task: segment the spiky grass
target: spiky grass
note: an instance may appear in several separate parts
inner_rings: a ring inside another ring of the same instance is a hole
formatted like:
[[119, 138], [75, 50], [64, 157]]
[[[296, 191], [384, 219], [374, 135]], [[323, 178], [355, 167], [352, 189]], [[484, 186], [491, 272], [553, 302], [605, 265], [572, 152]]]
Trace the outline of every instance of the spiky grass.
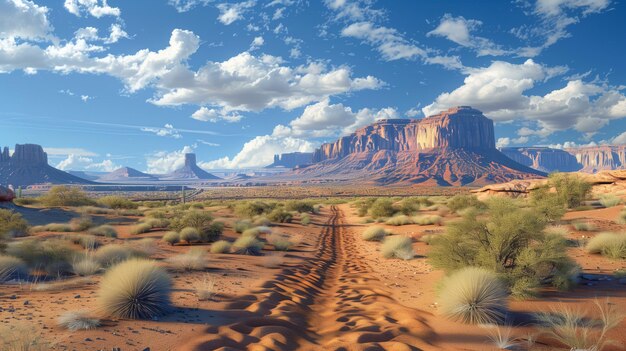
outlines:
[[35, 327], [24, 324], [16, 324], [12, 323], [8, 325], [0, 325], [0, 349], [4, 351], [49, 351], [53, 345], [44, 340], [40, 333], [39, 333]]
[[59, 326], [66, 329], [70, 331], [87, 330], [91, 330], [95, 329], [100, 326], [100, 320], [91, 316], [88, 311], [67, 311], [60, 315], [57, 321]]
[[500, 326], [498, 325], [487, 325], [484, 327], [488, 328], [488, 336], [490, 340], [494, 346], [501, 350], [509, 350], [516, 349], [519, 344], [518, 339], [514, 336], [513, 332], [513, 328], [509, 325]]
[[252, 255], [256, 256], [261, 254], [261, 251], [264, 245], [264, 243], [258, 240], [253, 236], [242, 236], [233, 243], [232, 248], [233, 251], [238, 254], [248, 255]]
[[79, 276], [90, 276], [95, 274], [99, 272], [101, 268], [100, 263], [96, 260], [90, 257], [86, 257], [82, 259], [75, 261], [72, 265], [72, 269], [73, 273]]
[[166, 314], [171, 310], [170, 296], [172, 284], [171, 279], [164, 269], [157, 266], [154, 262], [140, 259], [132, 259], [112, 267], [104, 276], [101, 282], [98, 297], [98, 302], [102, 311], [108, 315], [116, 318], [139, 319], [149, 319]]
[[100, 247], [94, 254], [94, 258], [104, 267], [109, 267], [129, 259], [134, 256], [135, 256], [136, 252], [132, 249], [128, 247], [120, 245], [114, 244]]
[[12, 279], [25, 279], [28, 275], [28, 267], [24, 261], [16, 257], [8, 256], [4, 255], [0, 255], [0, 283], [8, 281]]
[[246, 230], [251, 228], [254, 226], [250, 220], [244, 219], [246, 220], [240, 220], [235, 222], [234, 226], [234, 230], [238, 233], [242, 233]]
[[424, 215], [420, 216], [416, 216], [412, 218], [412, 220], [414, 224], [423, 225], [441, 225], [442, 221], [442, 217], [438, 215]]
[[169, 264], [177, 270], [189, 271], [196, 270], [204, 270], [206, 263], [206, 251], [201, 248], [193, 248], [186, 253], [181, 254], [168, 258], [167, 261]]
[[442, 311], [443, 315], [451, 319], [458, 320], [470, 324], [493, 324], [503, 321], [506, 315], [507, 309], [507, 299], [508, 295], [506, 285], [492, 272], [482, 268], [474, 267], [467, 267], [457, 271], [444, 280], [440, 296]]
[[404, 236], [397, 235], [385, 238], [381, 246], [381, 253], [383, 257], [388, 258], [400, 258], [398, 259], [408, 260], [413, 258], [415, 254], [412, 246], [412, 242], [411, 238]]
[[132, 235], [136, 235], [149, 232], [153, 229], [152, 225], [148, 223], [141, 223], [136, 225], [131, 229], [130, 234]]
[[280, 251], [289, 251], [293, 246], [294, 248], [295, 244], [287, 235], [273, 234], [267, 237], [267, 242], [274, 246], [275, 250]]
[[115, 228], [109, 225], [102, 225], [97, 227], [91, 228], [88, 232], [93, 235], [106, 237], [111, 238], [117, 238], [118, 233], [117, 232]]
[[549, 235], [556, 235], [564, 237], [568, 236], [570, 232], [567, 228], [567, 227], [559, 225], [560, 226], [550, 226], [545, 228], [544, 232]]
[[216, 281], [211, 275], [207, 274], [203, 278], [196, 286], [195, 291], [199, 301], [207, 301], [213, 299], [217, 293]]
[[595, 254], [599, 253], [610, 258], [617, 259], [622, 258], [626, 258], [626, 234], [609, 233], [607, 232], [598, 234], [589, 240], [585, 248], [588, 253]]
[[621, 204], [622, 200], [620, 197], [610, 194], [609, 194], [601, 197], [600, 197], [599, 201], [603, 207], [607, 208], [616, 206], [620, 204]]
[[212, 244], [211, 243], [210, 252], [213, 253], [226, 253], [230, 252], [231, 248], [231, 243], [225, 240], [219, 240], [221, 241], [217, 241]]
[[362, 236], [363, 240], [370, 241], [380, 241], [382, 240], [389, 234], [385, 228], [378, 226], [374, 226], [367, 228], [362, 234]]
[[400, 226], [414, 224], [412, 218], [406, 215], [397, 215], [390, 218], [385, 221], [385, 224], [390, 225], [396, 226]]
[[178, 232], [174, 231], [169, 231], [171, 232], [167, 232], [162, 238], [162, 242], [163, 241], [173, 246], [174, 245], [180, 242], [180, 235]]
[[180, 237], [181, 241], [185, 241], [188, 244], [194, 243], [200, 241], [200, 235], [199, 231], [195, 228], [191, 227], [185, 227], [187, 228], [182, 229], [180, 233]]
[[578, 231], [595, 231], [596, 229], [595, 225], [589, 222], [579, 221], [581, 222], [577, 222], [573, 223], [574, 228]]

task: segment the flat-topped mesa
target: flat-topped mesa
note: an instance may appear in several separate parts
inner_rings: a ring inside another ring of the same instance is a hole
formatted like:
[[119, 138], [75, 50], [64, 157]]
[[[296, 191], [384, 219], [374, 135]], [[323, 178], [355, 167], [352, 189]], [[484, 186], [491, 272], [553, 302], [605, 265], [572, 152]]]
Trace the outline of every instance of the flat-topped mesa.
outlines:
[[307, 152], [290, 152], [292, 153], [274, 154], [274, 161], [271, 165], [267, 166], [268, 168], [277, 167], [294, 168], [301, 165], [306, 165], [311, 163], [313, 155], [313, 153]]
[[624, 169], [626, 168], [626, 145], [605, 145], [601, 146], [569, 148], [564, 150], [573, 155], [582, 166], [582, 170], [586, 172], [595, 172], [603, 170]]
[[555, 171], [568, 172], [572, 172], [580, 170], [582, 166], [577, 160], [575, 156], [568, 152], [560, 149], [554, 149], [546, 147], [506, 147], [499, 150], [508, 157], [521, 164], [547, 173]]
[[495, 149], [495, 137], [493, 121], [484, 116], [480, 111], [467, 106], [458, 106], [447, 110], [435, 115], [424, 118], [418, 122], [417, 135], [417, 143], [419, 149], [454, 148], [473, 149]]
[[47, 165], [48, 163], [47, 153], [45, 153], [43, 149], [40, 145], [30, 144], [16, 144], [14, 153], [11, 157], [11, 162], [15, 164], [34, 165]]

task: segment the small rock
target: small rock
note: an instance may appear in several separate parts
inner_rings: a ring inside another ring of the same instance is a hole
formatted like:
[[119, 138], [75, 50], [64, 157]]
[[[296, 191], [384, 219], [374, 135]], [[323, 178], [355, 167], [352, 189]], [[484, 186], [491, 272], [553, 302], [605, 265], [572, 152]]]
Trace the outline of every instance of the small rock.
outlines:
[[23, 305], [29, 305], [29, 303], [30, 305], [29, 300], [25, 300], [23, 303]]
[[93, 341], [91, 338], [85, 338], [84, 341], [88, 342]]
[[81, 295], [77, 294], [79, 295], [75, 295], [74, 298], [77, 299], [81, 297]]

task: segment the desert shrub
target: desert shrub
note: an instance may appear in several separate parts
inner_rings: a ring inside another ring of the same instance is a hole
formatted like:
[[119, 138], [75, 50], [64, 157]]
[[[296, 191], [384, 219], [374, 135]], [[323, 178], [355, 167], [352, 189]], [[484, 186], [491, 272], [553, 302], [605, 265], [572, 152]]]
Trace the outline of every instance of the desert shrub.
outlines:
[[157, 240], [154, 238], [140, 238], [142, 239], [130, 241], [130, 243], [135, 252], [136, 255], [141, 256], [150, 256], [156, 252], [157, 248]]
[[563, 277], [574, 272], [575, 263], [566, 255], [566, 241], [562, 236], [544, 234], [546, 220], [544, 216], [533, 209], [520, 208], [519, 203], [507, 198], [492, 198], [487, 205], [487, 218], [478, 218], [469, 215], [447, 225], [447, 232], [439, 236], [432, 244], [433, 248], [428, 256], [435, 267], [444, 269], [448, 273], [468, 266], [483, 267], [504, 276], [514, 294], [519, 297], [530, 296], [541, 283], [550, 282], [563, 288]]
[[203, 279], [203, 280], [199, 282], [195, 289], [195, 291], [199, 301], [207, 301], [213, 299], [217, 292], [217, 290], [214, 278], [207, 274]]
[[483, 209], [487, 206], [482, 202], [474, 195], [456, 195], [449, 199], [446, 205], [452, 212], [456, 212], [470, 207], [478, 209]]
[[424, 197], [410, 197], [402, 200], [400, 204], [400, 211], [405, 215], [409, 216], [413, 215], [417, 212], [423, 207], [427, 207], [433, 204], [428, 198]]
[[397, 215], [390, 218], [385, 221], [385, 224], [389, 225], [398, 226], [413, 224], [413, 222], [412, 218], [406, 215]]
[[566, 205], [569, 208], [575, 208], [581, 206], [583, 202], [589, 197], [592, 188], [591, 184], [574, 174], [560, 173], [554, 173], [549, 175], [548, 184], [555, 189], [560, 199], [562, 204]]
[[311, 220], [310, 216], [305, 214], [303, 214], [300, 219], [300, 221], [301, 225], [306, 226], [308, 226], [310, 224]]
[[238, 220], [240, 221], [236, 221], [234, 225], [234, 229], [237, 233], [241, 233], [248, 229], [253, 227], [254, 226], [250, 220]]
[[132, 235], [136, 235], [149, 232], [153, 229], [152, 225], [148, 223], [139, 223], [131, 228], [130, 233]]
[[255, 236], [240, 236], [232, 245], [232, 251], [238, 254], [251, 255], [257, 256], [256, 255], [261, 255], [261, 251], [264, 245], [261, 241], [257, 240]]
[[442, 217], [438, 215], [423, 215], [419, 216], [412, 217], [412, 221], [416, 224], [421, 225], [441, 225], [442, 221]]
[[438, 235], [430, 234], [424, 234], [426, 235], [422, 235], [419, 239], [420, 242], [423, 242], [427, 244], [428, 245], [432, 245], [433, 241], [437, 239]]
[[0, 339], [0, 350], [7, 351], [48, 351], [52, 349], [52, 345], [44, 340], [39, 331], [39, 328], [19, 323], [9, 323], [11, 324], [0, 325], [0, 335], [2, 336]]
[[560, 343], [566, 346], [572, 350], [590, 350], [601, 351], [607, 346], [616, 344], [616, 342], [608, 338], [608, 332], [618, 326], [624, 318], [624, 314], [618, 310], [615, 304], [609, 302], [608, 299], [604, 304], [596, 299], [595, 304], [597, 308], [597, 312], [595, 316], [589, 316], [587, 311], [574, 309], [566, 306], [553, 307], [550, 312], [544, 312], [536, 314], [536, 318], [540, 325], [540, 329], [543, 335]]
[[113, 209], [135, 209], [139, 206], [137, 204], [130, 200], [120, 196], [105, 196], [96, 200], [99, 205]]
[[166, 228], [170, 226], [170, 221], [164, 218], [143, 218], [141, 222], [146, 224], [149, 225], [152, 229], [159, 228]]
[[75, 218], [71, 219], [69, 223], [70, 226], [72, 230], [77, 232], [79, 231], [83, 231], [93, 227], [93, 223], [92, 218], [86, 215], [82, 215], [82, 216]]
[[190, 271], [195, 270], [203, 270], [206, 264], [206, 260], [205, 256], [206, 252], [200, 248], [192, 248], [186, 253], [173, 256], [167, 259], [168, 263], [178, 270]]
[[12, 256], [22, 259], [32, 269], [44, 270], [51, 275], [59, 275], [71, 272], [71, 263], [78, 253], [74, 249], [71, 244], [64, 240], [60, 239], [36, 240], [24, 240], [17, 242], [13, 242], [8, 245], [6, 249], [6, 253]]
[[89, 257], [85, 257], [72, 263], [72, 269], [73, 273], [79, 276], [90, 276], [96, 274], [101, 268], [100, 263], [93, 258]]
[[21, 214], [8, 210], [4, 209], [0, 209], [0, 239], [10, 237], [17, 237], [26, 235], [28, 232], [28, 222], [22, 218]]
[[381, 253], [383, 257], [388, 258], [400, 258], [398, 259], [408, 260], [413, 258], [415, 254], [412, 247], [412, 241], [410, 237], [395, 235], [397, 236], [390, 236], [385, 238], [381, 246]]
[[275, 250], [280, 251], [289, 251], [295, 244], [294, 242], [290, 240], [288, 236], [284, 235], [276, 234], [272, 234], [267, 237], [267, 239], [268, 243], [274, 246]]
[[254, 217], [271, 211], [271, 206], [264, 202], [258, 201], [251, 201], [247, 202], [242, 202], [237, 204], [234, 209], [235, 214], [241, 217], [253, 218]]
[[20, 197], [22, 198], [17, 198], [13, 199], [13, 201], [16, 205], [20, 206], [24, 206], [33, 205], [39, 204], [39, 200], [35, 198], [29, 197]]
[[230, 242], [224, 240], [220, 240], [211, 244], [210, 251], [212, 253], [226, 253], [230, 252], [231, 246]]
[[255, 227], [253, 228], [247, 229], [241, 234], [242, 238], [243, 236], [248, 237], [252, 237], [256, 238], [261, 234], [261, 230], [260, 227]]
[[213, 220], [213, 216], [208, 212], [201, 211], [195, 210], [186, 212], [182, 217], [177, 217], [173, 218], [170, 224], [170, 228], [175, 230], [182, 231], [183, 228], [190, 227], [195, 228], [199, 233], [202, 232], [208, 228]]
[[508, 295], [507, 286], [498, 277], [495, 273], [484, 268], [472, 267], [466, 267], [455, 272], [444, 280], [441, 290], [440, 298], [442, 313], [449, 318], [461, 321], [470, 324], [493, 324], [503, 321], [507, 312], [507, 299]]
[[385, 230], [385, 228], [377, 226], [373, 226], [366, 229], [362, 234], [362, 236], [363, 240], [370, 241], [382, 241], [388, 234], [387, 230]]
[[180, 242], [180, 235], [178, 232], [174, 231], [169, 231], [171, 232], [167, 232], [162, 238], [163, 241], [173, 246], [175, 244]]
[[95, 249], [99, 244], [99, 243], [95, 235], [83, 234], [79, 234], [81, 235], [75, 235], [78, 241], [78, 244], [82, 246], [84, 249], [91, 250]]
[[102, 215], [111, 214], [115, 214], [116, 211], [112, 209], [93, 206], [82, 206], [76, 211], [82, 214], [98, 214]]
[[0, 283], [8, 281], [14, 279], [22, 279], [28, 277], [28, 268], [24, 261], [19, 258], [10, 256], [0, 255]]
[[147, 211], [143, 214], [147, 217], [154, 218], [164, 219], [167, 217], [167, 213], [165, 211], [161, 210], [150, 210], [148, 211]]
[[534, 190], [530, 194], [530, 205], [549, 222], [552, 222], [561, 219], [567, 210], [567, 206], [563, 201], [560, 195], [554, 192], [551, 192], [549, 186], [545, 186]]
[[218, 240], [221, 235], [222, 235], [224, 228], [224, 224], [221, 222], [213, 222], [207, 227], [202, 230], [200, 234], [201, 236], [201, 240], [204, 241], [212, 242]]
[[587, 252], [594, 254], [600, 253], [604, 256], [614, 259], [619, 259], [626, 258], [626, 234], [606, 233], [600, 233], [589, 240], [585, 248]]
[[102, 246], [94, 253], [94, 258], [104, 267], [109, 267], [119, 263], [127, 260], [137, 255], [136, 251], [129, 247], [115, 244], [110, 245]]
[[201, 203], [195, 202], [190, 204], [190, 208], [193, 209], [203, 210], [204, 209], [204, 205]]
[[90, 330], [95, 329], [100, 326], [100, 320], [91, 316], [88, 311], [67, 311], [60, 315], [57, 321], [58, 325], [65, 329], [72, 331], [85, 330]]
[[395, 213], [395, 209], [394, 209], [392, 200], [383, 198], [379, 198], [374, 201], [371, 205], [368, 211], [369, 215], [374, 218], [378, 218], [391, 217]]
[[301, 213], [313, 213], [314, 211], [314, 204], [312, 201], [304, 200], [290, 200], [285, 203], [285, 209], [288, 211], [295, 211]]
[[117, 318], [140, 319], [151, 319], [168, 313], [171, 309], [170, 295], [172, 287], [171, 279], [164, 269], [160, 268], [152, 261], [133, 259], [119, 264], [111, 268], [102, 278], [98, 295], [98, 302], [102, 310], [106, 315]]
[[271, 221], [265, 216], [255, 216], [252, 222], [253, 227], [254, 226], [267, 226], [271, 225]]
[[599, 201], [601, 205], [607, 208], [612, 207], [619, 205], [622, 201], [620, 197], [610, 194], [600, 197]]
[[200, 234], [196, 228], [191, 227], [187, 227], [182, 229], [180, 233], [180, 237], [181, 241], [184, 241], [189, 244], [200, 241]]
[[568, 236], [569, 234], [569, 230], [564, 226], [550, 226], [545, 228], [544, 232], [547, 234], [552, 235], [558, 235], [564, 237]]
[[42, 232], [46, 231], [51, 232], [72, 232], [74, 231], [71, 225], [70, 224], [62, 223], [51, 223], [41, 226], [37, 226], [31, 227], [31, 232], [34, 233]]
[[95, 200], [90, 199], [86, 193], [81, 189], [77, 187], [65, 186], [62, 185], [58, 186], [54, 186], [44, 195], [39, 199], [41, 203], [47, 206], [92, 206], [96, 204]]
[[100, 225], [100, 226], [92, 228], [88, 231], [88, 233], [96, 236], [101, 236], [111, 238], [117, 238], [117, 232], [115, 228], [109, 225]]
[[573, 222], [573, 227], [578, 231], [593, 231], [597, 228], [592, 223], [583, 221]]
[[273, 210], [267, 215], [268, 219], [273, 222], [284, 223], [289, 223], [292, 221], [293, 215], [290, 213], [281, 208], [277, 208]]
[[377, 198], [362, 198], [357, 200], [353, 203], [353, 207], [357, 208], [357, 212], [358, 216], [362, 217], [367, 215], [369, 211], [369, 209], [376, 199]]

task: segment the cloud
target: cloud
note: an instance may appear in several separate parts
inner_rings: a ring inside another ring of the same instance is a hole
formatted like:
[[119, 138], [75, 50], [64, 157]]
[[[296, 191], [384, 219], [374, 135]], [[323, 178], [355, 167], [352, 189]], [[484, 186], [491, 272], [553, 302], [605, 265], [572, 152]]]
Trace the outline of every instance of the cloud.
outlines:
[[107, 0], [65, 0], [64, 5], [68, 12], [80, 17], [85, 13], [87, 13], [92, 16], [98, 18], [105, 16], [110, 16], [119, 17], [121, 13], [120, 9], [116, 7], [111, 7], [107, 4]]
[[612, 139], [612, 143], [615, 144], [626, 144], [626, 132], [624, 132]]
[[177, 139], [183, 138], [182, 137], [182, 135], [176, 130], [172, 124], [164, 124], [166, 125], [162, 128], [145, 127], [141, 128], [141, 131], [153, 133], [158, 136], [165, 137], [171, 137]]
[[495, 61], [488, 67], [469, 70], [463, 85], [450, 92], [440, 94], [433, 103], [423, 108], [424, 114], [428, 116], [456, 105], [469, 105], [479, 109], [492, 119], [503, 122], [524, 119], [534, 121], [540, 126], [537, 131], [526, 130], [527, 135], [535, 134], [545, 136], [554, 132], [572, 128], [589, 136], [612, 120], [626, 117], [626, 98], [618, 88], [598, 83], [586, 83], [581, 80], [571, 80], [562, 88], [553, 90], [545, 95], [526, 95], [527, 91], [555, 76], [565, 72], [564, 67], [549, 67], [536, 63], [530, 59], [521, 64], [515, 64], [499, 61]]
[[170, 173], [184, 165], [186, 153], [192, 153], [194, 149], [194, 146], [185, 146], [180, 150], [174, 151], [172, 152], [160, 151], [147, 156], [146, 160], [147, 168], [147, 173], [156, 174], [165, 174]]
[[236, 112], [227, 112], [222, 109], [210, 109], [206, 107], [202, 107], [193, 113], [191, 117], [194, 119], [201, 121], [216, 123], [220, 121], [223, 121], [231, 123], [238, 122], [244, 117]]
[[169, 0], [168, 3], [172, 6], [180, 13], [186, 12], [190, 10], [199, 5], [205, 6], [213, 0]]
[[490, 40], [485, 38], [471, 34], [482, 25], [481, 21], [470, 19], [465, 19], [463, 16], [455, 17], [449, 14], [445, 14], [442, 18], [438, 26], [433, 30], [427, 33], [427, 36], [438, 36], [443, 37], [458, 44], [458, 45], [476, 50], [478, 56], [490, 55], [495, 56], [504, 55], [510, 53], [497, 45]]
[[110, 44], [118, 42], [122, 38], [129, 38], [128, 34], [125, 32], [120, 24], [115, 23], [110, 26], [110, 33], [108, 37], [99, 37], [98, 29], [94, 27], [89, 27], [79, 28], [75, 33], [75, 39], [82, 39], [86, 41], [101, 41], [106, 44]]
[[263, 136], [258, 136], [244, 144], [240, 152], [236, 154], [233, 158], [225, 157], [208, 162], [200, 162], [199, 166], [207, 170], [214, 169], [233, 169], [263, 167], [273, 163], [273, 155], [288, 152], [312, 152], [315, 148], [315, 144], [305, 140], [291, 137], [282, 137], [267, 135]]
[[264, 45], [264, 39], [262, 36], [258, 36], [254, 38], [250, 46], [249, 52], [250, 51], [252, 51], [258, 49], [262, 46]]
[[329, 99], [325, 99], [317, 103], [307, 106], [301, 116], [291, 121], [288, 126], [280, 125], [276, 126], [273, 133], [274, 136], [311, 137], [323, 137], [343, 135], [351, 133], [357, 129], [380, 119], [398, 118], [397, 111], [393, 108], [389, 107], [378, 110], [365, 108], [353, 113], [351, 108], [340, 104], [330, 104]]
[[94, 97], [87, 95], [81, 95], [80, 97], [83, 102], [87, 102], [89, 100], [93, 100], [94, 98]]
[[244, 18], [243, 15], [247, 10], [255, 5], [257, 1], [251, 0], [243, 2], [237, 3], [222, 3], [217, 5], [217, 7], [220, 12], [218, 19], [221, 23], [225, 25], [229, 25], [236, 21]]
[[48, 37], [53, 28], [48, 19], [47, 15], [49, 10], [47, 7], [38, 5], [31, 1], [25, 0], [4, 0], [0, 2], [0, 39], [5, 38], [16, 38], [36, 40], [40, 40]]
[[417, 57], [426, 57], [426, 51], [409, 42], [400, 35], [395, 29], [382, 26], [377, 26], [370, 22], [358, 22], [349, 25], [341, 31], [341, 35], [345, 37], [352, 37], [363, 40], [367, 43], [376, 47], [386, 61], [392, 61], [402, 59], [413, 59]]
[[496, 147], [499, 148], [507, 147], [511, 143], [511, 139], [508, 137], [501, 137], [500, 139], [499, 137], [496, 143]]
[[221, 146], [220, 144], [207, 141], [206, 141], [202, 139], [197, 139], [196, 141], [201, 144], [214, 147], [218, 147]]
[[100, 162], [95, 162], [92, 158], [73, 154], [69, 154], [66, 159], [63, 160], [56, 165], [56, 169], [57, 168], [61, 170], [86, 170], [107, 172], [111, 172], [119, 168], [114, 162], [108, 159]]

